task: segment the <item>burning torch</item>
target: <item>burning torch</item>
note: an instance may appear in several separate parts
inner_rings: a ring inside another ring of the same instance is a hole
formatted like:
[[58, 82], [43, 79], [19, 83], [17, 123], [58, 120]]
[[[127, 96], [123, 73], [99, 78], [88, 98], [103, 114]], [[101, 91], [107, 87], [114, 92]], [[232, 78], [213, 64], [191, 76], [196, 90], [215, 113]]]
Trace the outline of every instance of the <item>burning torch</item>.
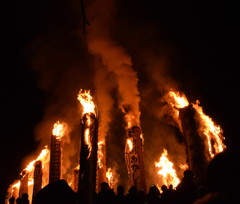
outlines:
[[61, 139], [64, 135], [66, 128], [66, 124], [64, 123], [60, 123], [58, 120], [54, 125], [54, 126], [51, 137], [51, 141], [50, 158], [50, 162], [49, 179], [49, 183], [51, 183], [60, 179], [61, 179], [62, 173], [62, 154]]
[[90, 91], [84, 91], [80, 90], [78, 98], [83, 108], [82, 116], [81, 121], [81, 135], [80, 158], [80, 168], [79, 173], [78, 192], [87, 199], [90, 204], [92, 204], [94, 196], [96, 192], [96, 184], [97, 162], [98, 140], [98, 122], [96, 114], [95, 107], [92, 96], [90, 95]]
[[147, 191], [145, 176], [144, 166], [143, 153], [143, 140], [140, 127], [136, 126], [132, 126], [134, 127], [129, 128], [127, 132], [127, 137], [125, 149], [125, 159], [129, 178], [130, 186], [136, 186], [138, 190], [140, 190], [146, 193]]

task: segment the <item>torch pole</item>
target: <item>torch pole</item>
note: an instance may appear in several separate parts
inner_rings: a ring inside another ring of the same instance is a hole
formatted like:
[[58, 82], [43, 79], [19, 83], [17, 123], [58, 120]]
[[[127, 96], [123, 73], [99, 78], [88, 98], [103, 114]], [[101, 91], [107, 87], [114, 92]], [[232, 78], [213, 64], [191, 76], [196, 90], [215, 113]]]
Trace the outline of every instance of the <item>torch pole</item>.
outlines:
[[179, 110], [179, 114], [182, 125], [184, 138], [185, 140], [186, 147], [187, 161], [189, 165], [189, 169], [194, 173], [195, 177], [195, 181], [197, 185], [200, 185], [205, 184], [205, 175], [208, 163], [209, 163], [206, 154], [207, 151], [206, 146], [203, 140], [198, 133], [197, 129], [197, 125], [195, 120], [194, 117], [196, 111], [195, 110], [192, 106], [193, 105], [190, 105], [184, 108], [180, 109]]
[[95, 114], [91, 113], [87, 113], [83, 115], [81, 123], [81, 134], [82, 132], [81, 137], [80, 160], [79, 180], [78, 185], [78, 193], [85, 199], [86, 199], [89, 204], [93, 204], [96, 192], [96, 181], [97, 165], [98, 133], [98, 122], [96, 117]]

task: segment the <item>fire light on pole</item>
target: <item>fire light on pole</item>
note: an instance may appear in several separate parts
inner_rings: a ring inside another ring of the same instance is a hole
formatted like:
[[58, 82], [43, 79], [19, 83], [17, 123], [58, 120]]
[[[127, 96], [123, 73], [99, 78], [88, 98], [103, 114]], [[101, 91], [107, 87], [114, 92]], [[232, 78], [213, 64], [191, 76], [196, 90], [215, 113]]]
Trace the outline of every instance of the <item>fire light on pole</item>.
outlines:
[[53, 128], [51, 138], [50, 160], [49, 183], [51, 183], [60, 179], [61, 179], [62, 175], [62, 153], [61, 140], [65, 133], [67, 127], [66, 123], [58, 121], [53, 125]]
[[78, 95], [78, 99], [81, 104], [83, 108], [81, 120], [81, 125], [82, 129], [81, 134], [80, 160], [79, 180], [78, 185], [78, 192], [87, 199], [90, 204], [91, 204], [95, 201], [93, 199], [96, 192], [96, 185], [97, 163], [98, 157], [97, 159], [98, 149], [98, 122], [95, 109], [96, 109], [93, 99], [89, 91], [80, 90]]

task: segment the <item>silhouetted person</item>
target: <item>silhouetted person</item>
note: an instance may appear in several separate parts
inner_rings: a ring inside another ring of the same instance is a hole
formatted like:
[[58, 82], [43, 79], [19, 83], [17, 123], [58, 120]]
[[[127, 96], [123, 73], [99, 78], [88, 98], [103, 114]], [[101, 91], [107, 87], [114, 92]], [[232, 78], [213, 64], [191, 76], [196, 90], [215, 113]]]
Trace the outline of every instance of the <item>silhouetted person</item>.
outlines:
[[18, 197], [16, 200], [16, 204], [22, 204], [21, 199], [21, 197]]
[[126, 194], [127, 199], [127, 203], [130, 204], [139, 204], [141, 201], [137, 188], [134, 186], [132, 186], [128, 191], [127, 196]]
[[14, 204], [15, 202], [15, 197], [12, 196], [9, 200], [9, 204]]
[[78, 198], [76, 194], [64, 179], [61, 179], [50, 183], [40, 190], [36, 195], [34, 199], [34, 204], [77, 204], [81, 202], [78, 202]]
[[124, 193], [126, 193], [123, 191], [125, 191], [123, 186], [121, 185], [120, 184], [117, 188], [116, 200], [116, 204], [126, 204], [127, 200], [127, 199]]
[[188, 204], [192, 204], [197, 198], [197, 187], [194, 182], [194, 175], [192, 171], [190, 170], [185, 170], [184, 172], [184, 176], [181, 181], [176, 188], [176, 195], [179, 203]]
[[96, 203], [99, 204], [114, 204], [115, 202], [115, 194], [112, 190], [111, 188], [110, 190], [109, 184], [106, 182], [102, 182], [101, 184], [101, 188], [99, 192], [97, 193], [96, 198]]
[[210, 162], [208, 166], [206, 176], [206, 180], [208, 188], [208, 192], [203, 197], [196, 200], [193, 204], [225, 204], [240, 203], [239, 193], [240, 193], [239, 183], [240, 181], [240, 156], [239, 158], [240, 152], [239, 143], [237, 148], [229, 148], [222, 152], [216, 155]]
[[166, 185], [162, 185], [161, 188], [162, 192], [160, 197], [161, 199], [161, 203], [166, 204], [172, 204], [173, 202], [173, 197], [174, 199], [173, 195], [174, 197], [173, 193]]
[[146, 196], [145, 197], [145, 203], [148, 204], [159, 204], [160, 202], [160, 192], [158, 188], [154, 185], [152, 185], [149, 189], [149, 190]]
[[29, 195], [27, 193], [23, 193], [21, 199], [21, 204], [29, 204], [30, 203], [29, 200]]

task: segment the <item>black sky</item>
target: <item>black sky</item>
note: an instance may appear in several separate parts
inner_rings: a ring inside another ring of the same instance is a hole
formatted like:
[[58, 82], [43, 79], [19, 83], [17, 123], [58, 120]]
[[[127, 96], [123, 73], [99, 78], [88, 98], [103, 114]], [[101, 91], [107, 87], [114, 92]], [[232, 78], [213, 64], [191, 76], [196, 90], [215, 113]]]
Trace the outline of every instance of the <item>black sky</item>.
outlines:
[[[118, 9], [114, 33], [119, 43], [126, 47], [131, 54], [134, 62], [138, 65], [136, 53], [140, 53], [140, 51], [135, 52], [135, 43], [142, 44], [142, 50], [149, 50], [153, 53], [159, 52], [151, 38], [158, 40], [161, 44], [160, 51], [171, 55], [171, 68], [167, 71], [173, 80], [179, 85], [180, 91], [184, 92], [190, 101], [198, 99], [206, 114], [211, 117], [222, 127], [229, 146], [239, 146], [238, 118], [239, 110], [238, 96], [239, 92], [239, 70], [237, 38], [236, 31], [238, 27], [236, 6], [234, 2], [206, 1], [177, 1], [173, 0], [167, 1], [117, 1]], [[6, 7], [7, 11], [4, 18], [2, 44], [1, 93], [1, 152], [0, 161], [2, 166], [0, 177], [1, 200], [5, 195], [5, 191], [9, 184], [18, 177], [21, 167], [22, 159], [32, 153], [38, 146], [40, 142], [35, 140], [35, 126], [44, 119], [46, 106], [59, 99], [61, 95], [56, 98], [57, 92], [48, 80], [54, 79], [49, 70], [54, 71], [58, 75], [71, 73], [63, 70], [68, 64], [75, 64], [80, 66], [79, 70], [74, 66], [68, 66], [76, 73], [87, 74], [80, 61], [88, 55], [84, 53], [84, 35], [81, 31], [81, 17], [80, 1], [31, 1], [25, 0], [13, 2]], [[66, 57], [68, 60], [61, 59], [59, 63], [52, 63], [41, 71], [39, 67], [33, 67], [36, 62], [32, 62], [33, 56], [42, 53], [41, 49], [48, 51], [49, 62], [56, 60], [61, 54], [52, 53], [52, 51], [65, 50], [62, 58]], [[79, 87], [73, 86], [74, 82], [81, 84], [78, 80], [82, 80], [82, 76], [78, 79], [77, 75], [73, 78], [67, 74], [65, 80], [73, 80], [67, 86], [75, 88], [74, 92]], [[144, 86], [145, 78], [139, 73], [143, 81], [139, 86]], [[53, 82], [60, 87], [60, 79]], [[137, 30], [141, 33], [131, 33], [132, 30]], [[52, 42], [47, 50], [44, 46]], [[138, 42], [138, 38], [145, 41]], [[55, 64], [59, 66], [52, 69]], [[60, 45], [56, 44], [61, 40]], [[45, 76], [50, 76], [46, 80]]]

